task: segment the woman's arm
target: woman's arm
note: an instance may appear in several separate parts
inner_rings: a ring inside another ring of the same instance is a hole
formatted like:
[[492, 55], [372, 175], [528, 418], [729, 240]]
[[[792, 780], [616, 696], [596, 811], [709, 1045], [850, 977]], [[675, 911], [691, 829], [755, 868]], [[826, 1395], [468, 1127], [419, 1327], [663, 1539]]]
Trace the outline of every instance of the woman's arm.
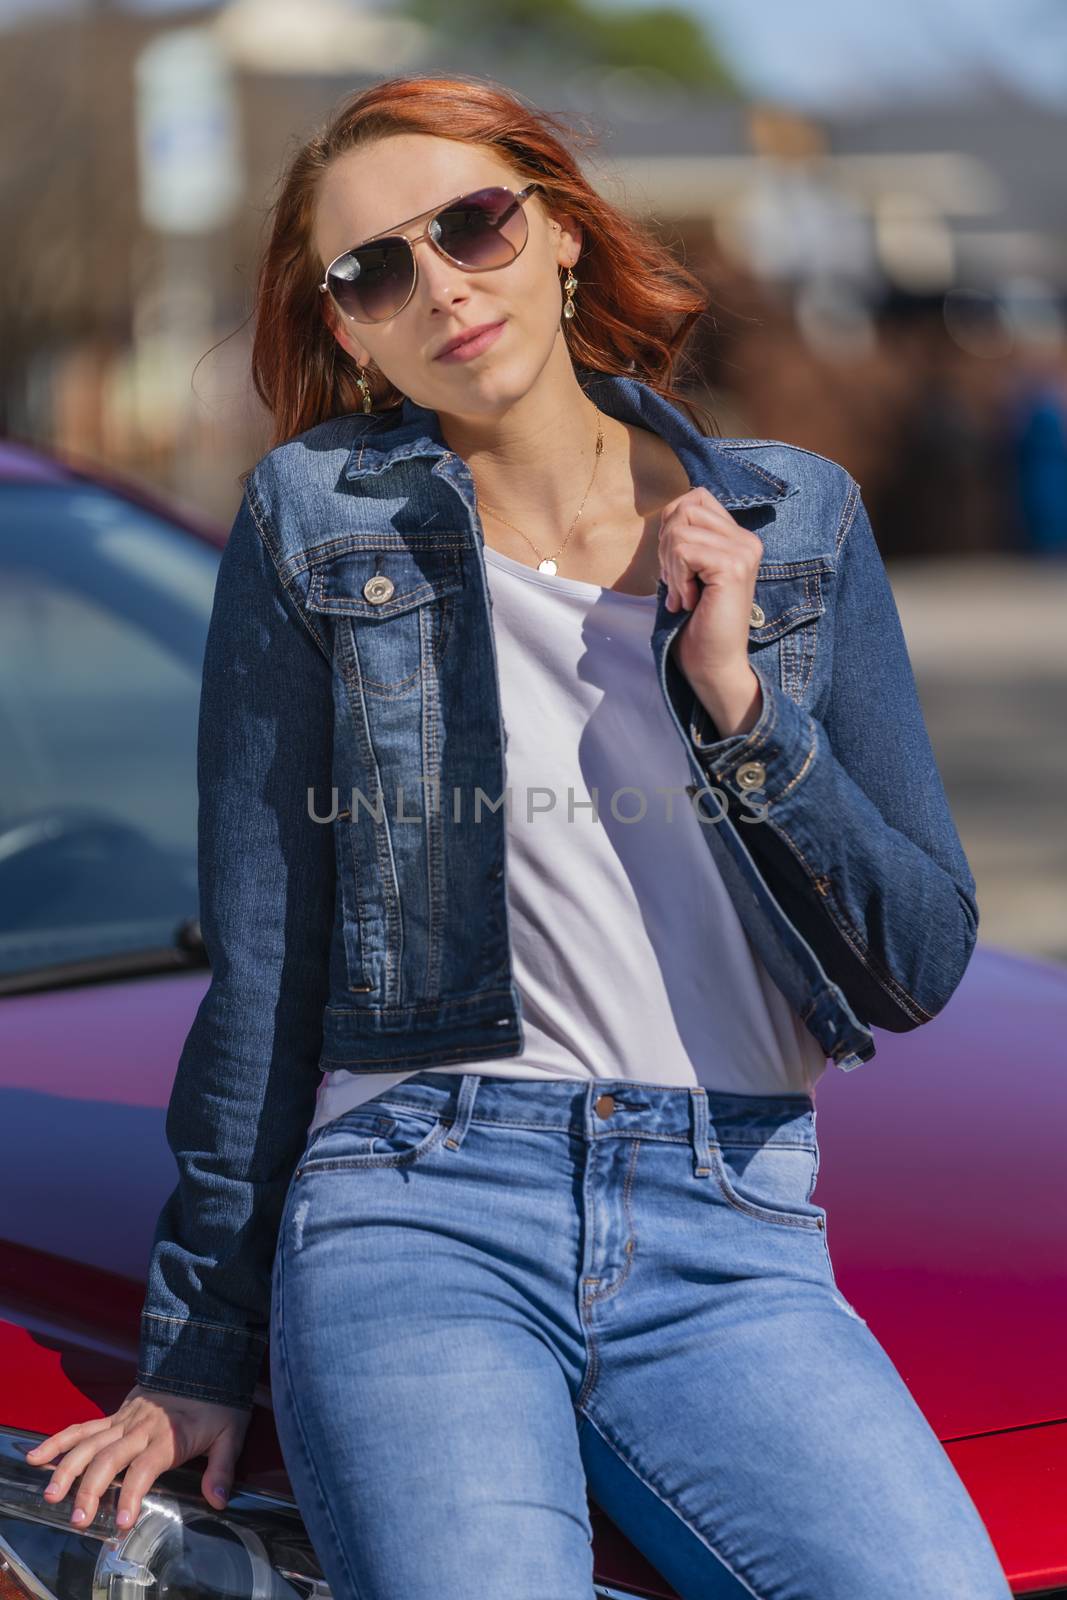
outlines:
[[249, 1407], [266, 1347], [273, 1256], [285, 1193], [313, 1116], [334, 907], [335, 866], [333, 830], [308, 816], [307, 789], [332, 783], [333, 702], [329, 659], [285, 590], [269, 552], [269, 532], [257, 523], [258, 498], [246, 491], [221, 559], [205, 652], [198, 735], [198, 864], [201, 925], [212, 976], [180, 1056], [166, 1120], [166, 1135], [178, 1167], [178, 1182], [160, 1214], [149, 1268], [137, 1378], [141, 1386]]
[[[954, 825], [927, 732], [896, 604], [857, 483], [849, 477], [839, 545], [832, 645], [832, 677], [822, 720], [813, 717], [752, 661], [762, 686], [762, 707], [751, 729], [722, 739], [707, 708], [696, 694], [689, 733], [707, 780], [727, 792], [738, 832], [778, 899], [862, 1021], [893, 1031], [906, 1031], [932, 1018], [947, 1002], [960, 982], [974, 948], [979, 917], [974, 880]], [[737, 771], [755, 760], [765, 768], [765, 781], [757, 791], [740, 784]]]

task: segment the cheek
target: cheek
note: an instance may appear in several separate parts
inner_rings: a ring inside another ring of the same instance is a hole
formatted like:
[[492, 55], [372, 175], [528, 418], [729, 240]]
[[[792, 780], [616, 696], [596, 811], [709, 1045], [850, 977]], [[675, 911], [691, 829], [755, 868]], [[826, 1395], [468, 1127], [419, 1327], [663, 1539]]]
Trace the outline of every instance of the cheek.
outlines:
[[558, 312], [562, 298], [563, 269], [557, 265], [550, 244], [538, 243], [531, 239], [519, 257], [499, 275], [508, 281], [500, 286], [509, 315], [531, 327], [546, 315], [550, 318]]

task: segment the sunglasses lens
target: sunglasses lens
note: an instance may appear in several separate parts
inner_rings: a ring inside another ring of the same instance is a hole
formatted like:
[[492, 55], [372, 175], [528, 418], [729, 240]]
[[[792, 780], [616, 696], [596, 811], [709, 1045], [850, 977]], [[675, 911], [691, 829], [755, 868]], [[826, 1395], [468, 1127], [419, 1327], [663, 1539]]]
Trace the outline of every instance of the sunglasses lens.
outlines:
[[516, 257], [526, 242], [527, 226], [524, 208], [508, 188], [492, 187], [468, 194], [440, 213], [431, 224], [431, 233], [441, 248], [459, 264], [473, 270], [485, 270], [504, 266]]
[[[436, 243], [456, 264], [470, 271], [489, 270], [507, 265], [521, 252], [529, 235], [524, 208], [507, 187], [490, 187], [464, 196], [437, 214], [430, 222], [429, 231]], [[414, 257], [410, 244], [402, 235], [371, 242], [339, 258], [327, 274], [328, 289], [344, 313], [355, 320], [365, 322], [385, 321], [403, 307], [413, 287]]]
[[402, 237], [373, 242], [343, 256], [332, 268], [327, 277], [328, 288], [341, 309], [356, 320], [367, 322], [386, 320], [400, 309], [411, 291], [414, 265], [410, 245]]

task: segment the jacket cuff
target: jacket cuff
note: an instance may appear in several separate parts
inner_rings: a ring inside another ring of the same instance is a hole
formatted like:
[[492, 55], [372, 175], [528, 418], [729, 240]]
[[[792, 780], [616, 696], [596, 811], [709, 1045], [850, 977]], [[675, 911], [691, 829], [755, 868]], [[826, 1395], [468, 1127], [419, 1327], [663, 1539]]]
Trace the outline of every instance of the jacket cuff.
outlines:
[[[267, 1347], [267, 1337], [242, 1328], [142, 1311], [137, 1383], [144, 1387], [250, 1410]], [[212, 1377], [210, 1382], [203, 1381], [207, 1373]]]
[[762, 704], [758, 719], [749, 732], [720, 737], [711, 716], [694, 692], [688, 733], [698, 762], [710, 781], [740, 800], [756, 792], [770, 805], [792, 790], [811, 768], [818, 742], [817, 727], [812, 716], [771, 681], [759, 664], [749, 661], [761, 684]]

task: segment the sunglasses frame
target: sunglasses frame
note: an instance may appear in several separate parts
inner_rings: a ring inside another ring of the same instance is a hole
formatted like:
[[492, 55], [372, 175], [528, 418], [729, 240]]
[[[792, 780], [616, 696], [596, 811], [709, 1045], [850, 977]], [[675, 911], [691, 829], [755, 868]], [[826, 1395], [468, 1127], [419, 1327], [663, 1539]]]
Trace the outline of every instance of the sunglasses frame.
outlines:
[[[464, 192], [389, 229], [363, 240], [335, 256], [326, 267], [323, 281], [318, 286], [319, 291], [328, 293], [340, 313], [350, 322], [365, 326], [375, 326], [390, 320], [408, 305], [416, 289], [418, 278], [418, 259], [414, 246], [424, 238], [449, 263], [466, 272], [477, 272], [497, 270], [517, 259], [521, 249], [507, 262], [501, 263], [499, 267], [470, 267], [452, 257], [430, 234], [430, 226], [433, 220], [469, 194], [483, 192], [478, 190]], [[330, 288], [328, 278], [338, 261], [367, 245], [393, 238], [403, 239], [409, 247], [413, 266], [412, 284], [408, 294], [401, 306], [387, 317], [365, 321], [354, 316], [343, 308]], [[482, 187], [506, 190], [521, 205], [537, 190], [544, 190], [544, 184], [534, 179], [517, 193], [504, 185], [486, 185]], [[403, 230], [424, 221], [427, 227], [413, 237], [409, 237]]]

